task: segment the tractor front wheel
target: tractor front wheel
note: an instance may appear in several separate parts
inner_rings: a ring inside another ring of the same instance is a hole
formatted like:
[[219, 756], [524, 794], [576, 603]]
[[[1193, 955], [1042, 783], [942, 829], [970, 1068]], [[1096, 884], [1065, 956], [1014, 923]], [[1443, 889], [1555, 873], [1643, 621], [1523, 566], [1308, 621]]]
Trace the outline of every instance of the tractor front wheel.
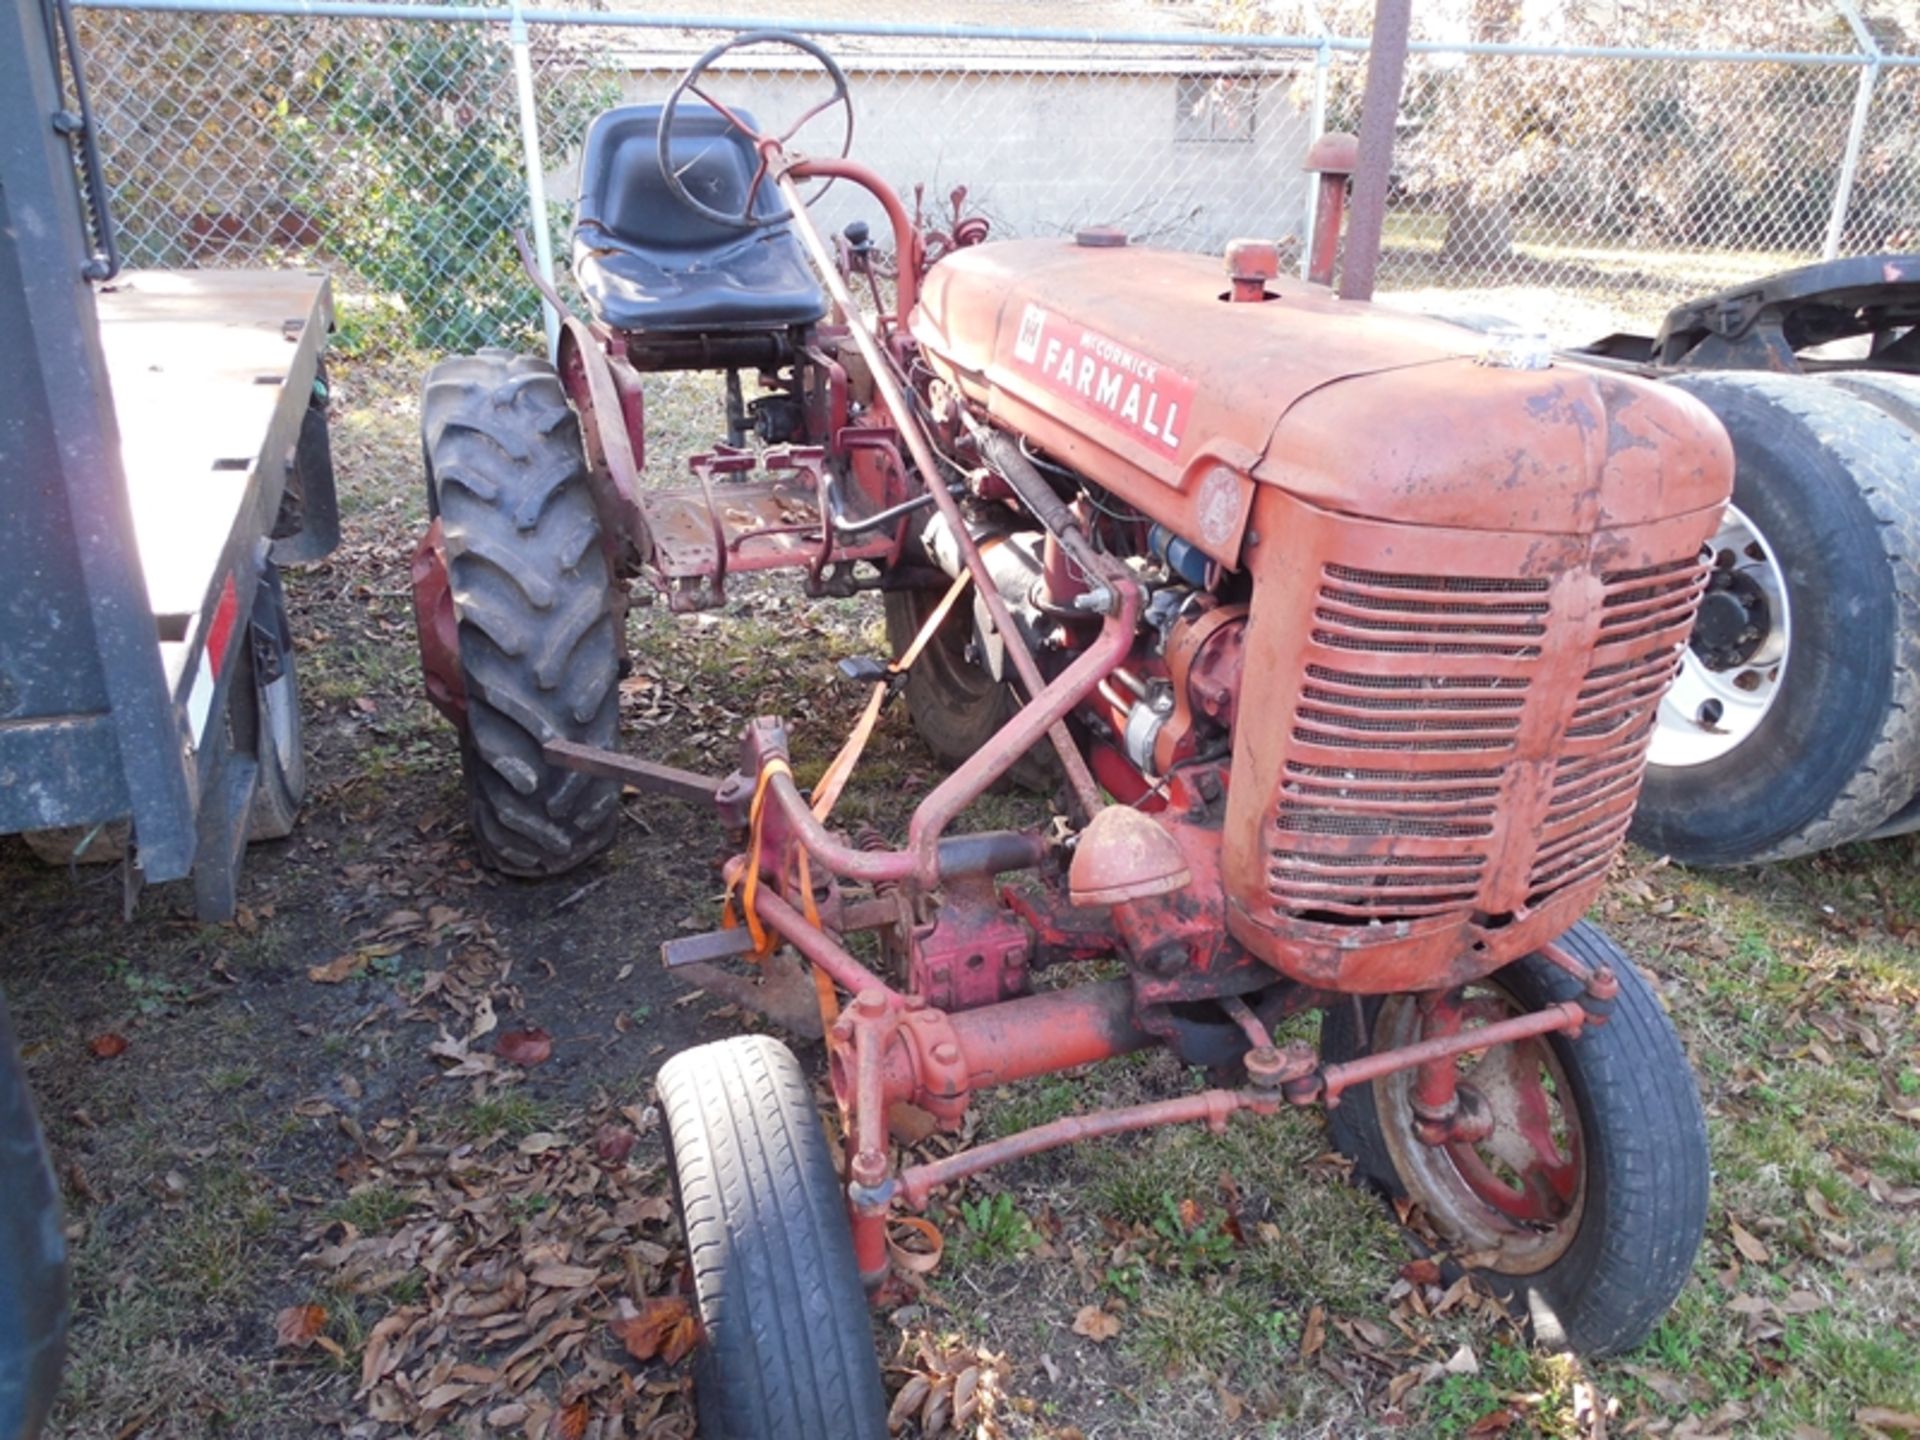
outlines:
[[462, 756], [474, 830], [482, 858], [495, 869], [516, 876], [549, 876], [571, 870], [611, 844], [620, 818], [618, 783], [549, 764], [544, 745], [558, 738], [607, 748], [615, 741], [622, 604], [612, 580], [588, 480], [579, 426], [552, 366], [543, 360], [490, 350], [441, 362], [427, 378], [421, 409], [431, 504], [441, 523], [465, 704]]
[[693, 1365], [700, 1434], [710, 1440], [886, 1440], [886, 1399], [846, 1212], [846, 1202], [805, 1075], [789, 1048], [765, 1035], [741, 1035], [680, 1053], [660, 1069], [656, 1085], [666, 1121], [671, 1170], [681, 1210], [701, 1339]]
[[[1690, 1272], [1705, 1228], [1709, 1167], [1704, 1119], [1692, 1073], [1665, 1011], [1626, 957], [1600, 930], [1582, 922], [1560, 940], [1565, 950], [1589, 964], [1611, 967], [1620, 991], [1605, 1024], [1590, 1026], [1577, 1040], [1555, 1034], [1460, 1058], [1458, 1078], [1492, 1117], [1492, 1131], [1481, 1141], [1428, 1146], [1415, 1135], [1414, 1072], [1406, 1070], [1345, 1093], [1328, 1117], [1334, 1144], [1355, 1161], [1356, 1178], [1417, 1205], [1445, 1248], [1448, 1264], [1481, 1278], [1547, 1344], [1589, 1355], [1619, 1354], [1644, 1340], [1674, 1301]], [[1322, 1024], [1322, 1055], [1330, 1063], [1412, 1044], [1424, 1038], [1421, 1012], [1413, 995], [1394, 995], [1330, 1007]], [[1540, 955], [1511, 963], [1465, 993], [1468, 1021], [1492, 1022], [1580, 996], [1581, 984]]]

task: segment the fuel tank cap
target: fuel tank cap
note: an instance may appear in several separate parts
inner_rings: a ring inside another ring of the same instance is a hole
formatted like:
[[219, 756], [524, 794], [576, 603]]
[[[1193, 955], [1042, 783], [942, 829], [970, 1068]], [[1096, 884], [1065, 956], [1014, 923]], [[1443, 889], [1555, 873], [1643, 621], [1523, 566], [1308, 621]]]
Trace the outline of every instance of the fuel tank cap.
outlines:
[[1092, 226], [1077, 230], [1075, 237], [1075, 245], [1086, 248], [1123, 248], [1129, 243], [1125, 231], [1113, 226]]

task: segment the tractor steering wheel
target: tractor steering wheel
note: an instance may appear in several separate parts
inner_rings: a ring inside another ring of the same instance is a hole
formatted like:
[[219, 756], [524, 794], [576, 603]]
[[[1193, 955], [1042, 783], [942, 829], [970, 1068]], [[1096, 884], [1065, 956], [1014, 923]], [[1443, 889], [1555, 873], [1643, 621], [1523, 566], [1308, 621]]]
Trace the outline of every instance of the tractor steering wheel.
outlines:
[[[846, 76], [822, 46], [798, 34], [775, 30], [745, 32], [708, 50], [679, 80], [667, 100], [658, 123], [657, 160], [668, 188], [681, 203], [710, 221], [735, 229], [748, 230], [788, 219], [790, 212], [783, 206], [775, 213], [755, 215], [755, 206], [771, 165], [767, 145], [783, 148], [799, 130], [820, 115], [839, 105], [846, 112], [840, 158], [850, 153], [853, 134], [853, 115]], [[714, 62], [732, 51], [760, 44], [779, 44], [795, 49], [816, 60], [832, 80], [835, 89], [829, 97], [805, 111], [789, 128], [777, 135], [759, 133], [737, 113], [701, 88], [701, 81]], [[705, 152], [676, 171], [669, 151], [673, 121], [685, 94], [696, 95], [753, 144], [759, 159], [740, 211], [733, 213], [720, 210], [694, 197], [685, 183], [681, 173], [699, 162]], [[806, 200], [816, 200], [834, 183], [829, 176]]]

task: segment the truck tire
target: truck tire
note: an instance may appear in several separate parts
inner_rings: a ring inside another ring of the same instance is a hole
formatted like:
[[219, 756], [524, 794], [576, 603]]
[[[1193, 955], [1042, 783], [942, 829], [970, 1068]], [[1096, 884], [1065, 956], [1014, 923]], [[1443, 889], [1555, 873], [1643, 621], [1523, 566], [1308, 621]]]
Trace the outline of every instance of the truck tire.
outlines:
[[846, 1204], [805, 1075], [788, 1047], [765, 1035], [741, 1035], [680, 1053], [660, 1069], [656, 1086], [666, 1120], [670, 1162], [685, 1232], [701, 1339], [694, 1361], [695, 1394], [703, 1440], [886, 1440], [886, 1399], [846, 1214]]
[[[1690, 1273], [1704, 1231], [1709, 1191], [1709, 1161], [1704, 1118], [1691, 1070], [1666, 1013], [1626, 957], [1600, 930], [1582, 922], [1558, 943], [1586, 963], [1611, 965], [1621, 987], [1608, 1020], [1575, 1039], [1553, 1034], [1462, 1059], [1462, 1077], [1486, 1093], [1496, 1120], [1494, 1133], [1478, 1146], [1425, 1147], [1412, 1133], [1412, 1071], [1348, 1090], [1328, 1115], [1333, 1144], [1355, 1161], [1355, 1177], [1394, 1197], [1416, 1201], [1453, 1256], [1474, 1256], [1471, 1268], [1547, 1344], [1590, 1355], [1616, 1354], [1640, 1344], [1670, 1307]], [[1412, 996], [1398, 995], [1330, 1007], [1322, 1018], [1322, 1060], [1335, 1063], [1420, 1039], [1420, 1017]], [[1580, 982], [1536, 954], [1508, 965], [1469, 991], [1469, 1000], [1489, 1020], [1580, 997]], [[1512, 1117], [1543, 1101], [1552, 1124], [1551, 1157], [1522, 1141]], [[1515, 1141], [1539, 1165], [1525, 1170], [1513, 1159]]]
[[1673, 688], [1660, 708], [1632, 838], [1645, 848], [1695, 866], [1721, 866], [1791, 858], [1850, 841], [1871, 832], [1914, 795], [1920, 760], [1920, 437], [1863, 396], [1813, 377], [1733, 373], [1686, 375], [1671, 382], [1700, 398], [1727, 426], [1737, 461], [1732, 507], [1715, 545], [1719, 571]]
[[618, 782], [552, 766], [543, 756], [546, 741], [564, 739], [604, 747], [614, 743], [618, 718], [618, 606], [588, 483], [579, 426], [550, 363], [491, 348], [442, 362], [428, 375], [421, 407], [431, 501], [443, 527], [466, 701], [462, 759], [476, 840], [484, 862], [508, 875], [535, 877], [565, 873], [608, 847], [620, 817]]

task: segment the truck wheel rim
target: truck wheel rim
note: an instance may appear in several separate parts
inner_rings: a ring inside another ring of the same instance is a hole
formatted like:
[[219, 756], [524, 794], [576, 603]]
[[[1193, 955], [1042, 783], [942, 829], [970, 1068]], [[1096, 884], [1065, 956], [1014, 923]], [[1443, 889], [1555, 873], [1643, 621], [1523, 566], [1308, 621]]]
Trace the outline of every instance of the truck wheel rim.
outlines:
[[[1455, 1254], [1473, 1267], [1509, 1274], [1532, 1274], [1552, 1264], [1574, 1240], [1583, 1214], [1586, 1186], [1585, 1148], [1572, 1088], [1551, 1042], [1541, 1036], [1457, 1060], [1459, 1086], [1472, 1091], [1491, 1116], [1493, 1128], [1484, 1140], [1432, 1146], [1414, 1134], [1413, 1070], [1376, 1081], [1375, 1100], [1383, 1138], [1404, 1189]], [[1423, 1038], [1419, 1008], [1411, 997], [1396, 996], [1384, 1001], [1376, 1029], [1378, 1050], [1412, 1044]], [[1461, 1008], [1468, 1028], [1516, 1016], [1523, 1011], [1499, 988], [1483, 984], [1470, 993]]]
[[1704, 605], [1743, 605], [1759, 633], [1756, 639], [1743, 641], [1734, 653], [1703, 653], [1701, 628], [1683, 655], [1678, 675], [1659, 706], [1649, 754], [1650, 765], [1683, 769], [1722, 758], [1747, 740], [1761, 724], [1779, 694], [1788, 664], [1791, 618], [1785, 579], [1773, 546], [1746, 515], [1729, 504], [1718, 532], [1708, 544], [1714, 573]]

